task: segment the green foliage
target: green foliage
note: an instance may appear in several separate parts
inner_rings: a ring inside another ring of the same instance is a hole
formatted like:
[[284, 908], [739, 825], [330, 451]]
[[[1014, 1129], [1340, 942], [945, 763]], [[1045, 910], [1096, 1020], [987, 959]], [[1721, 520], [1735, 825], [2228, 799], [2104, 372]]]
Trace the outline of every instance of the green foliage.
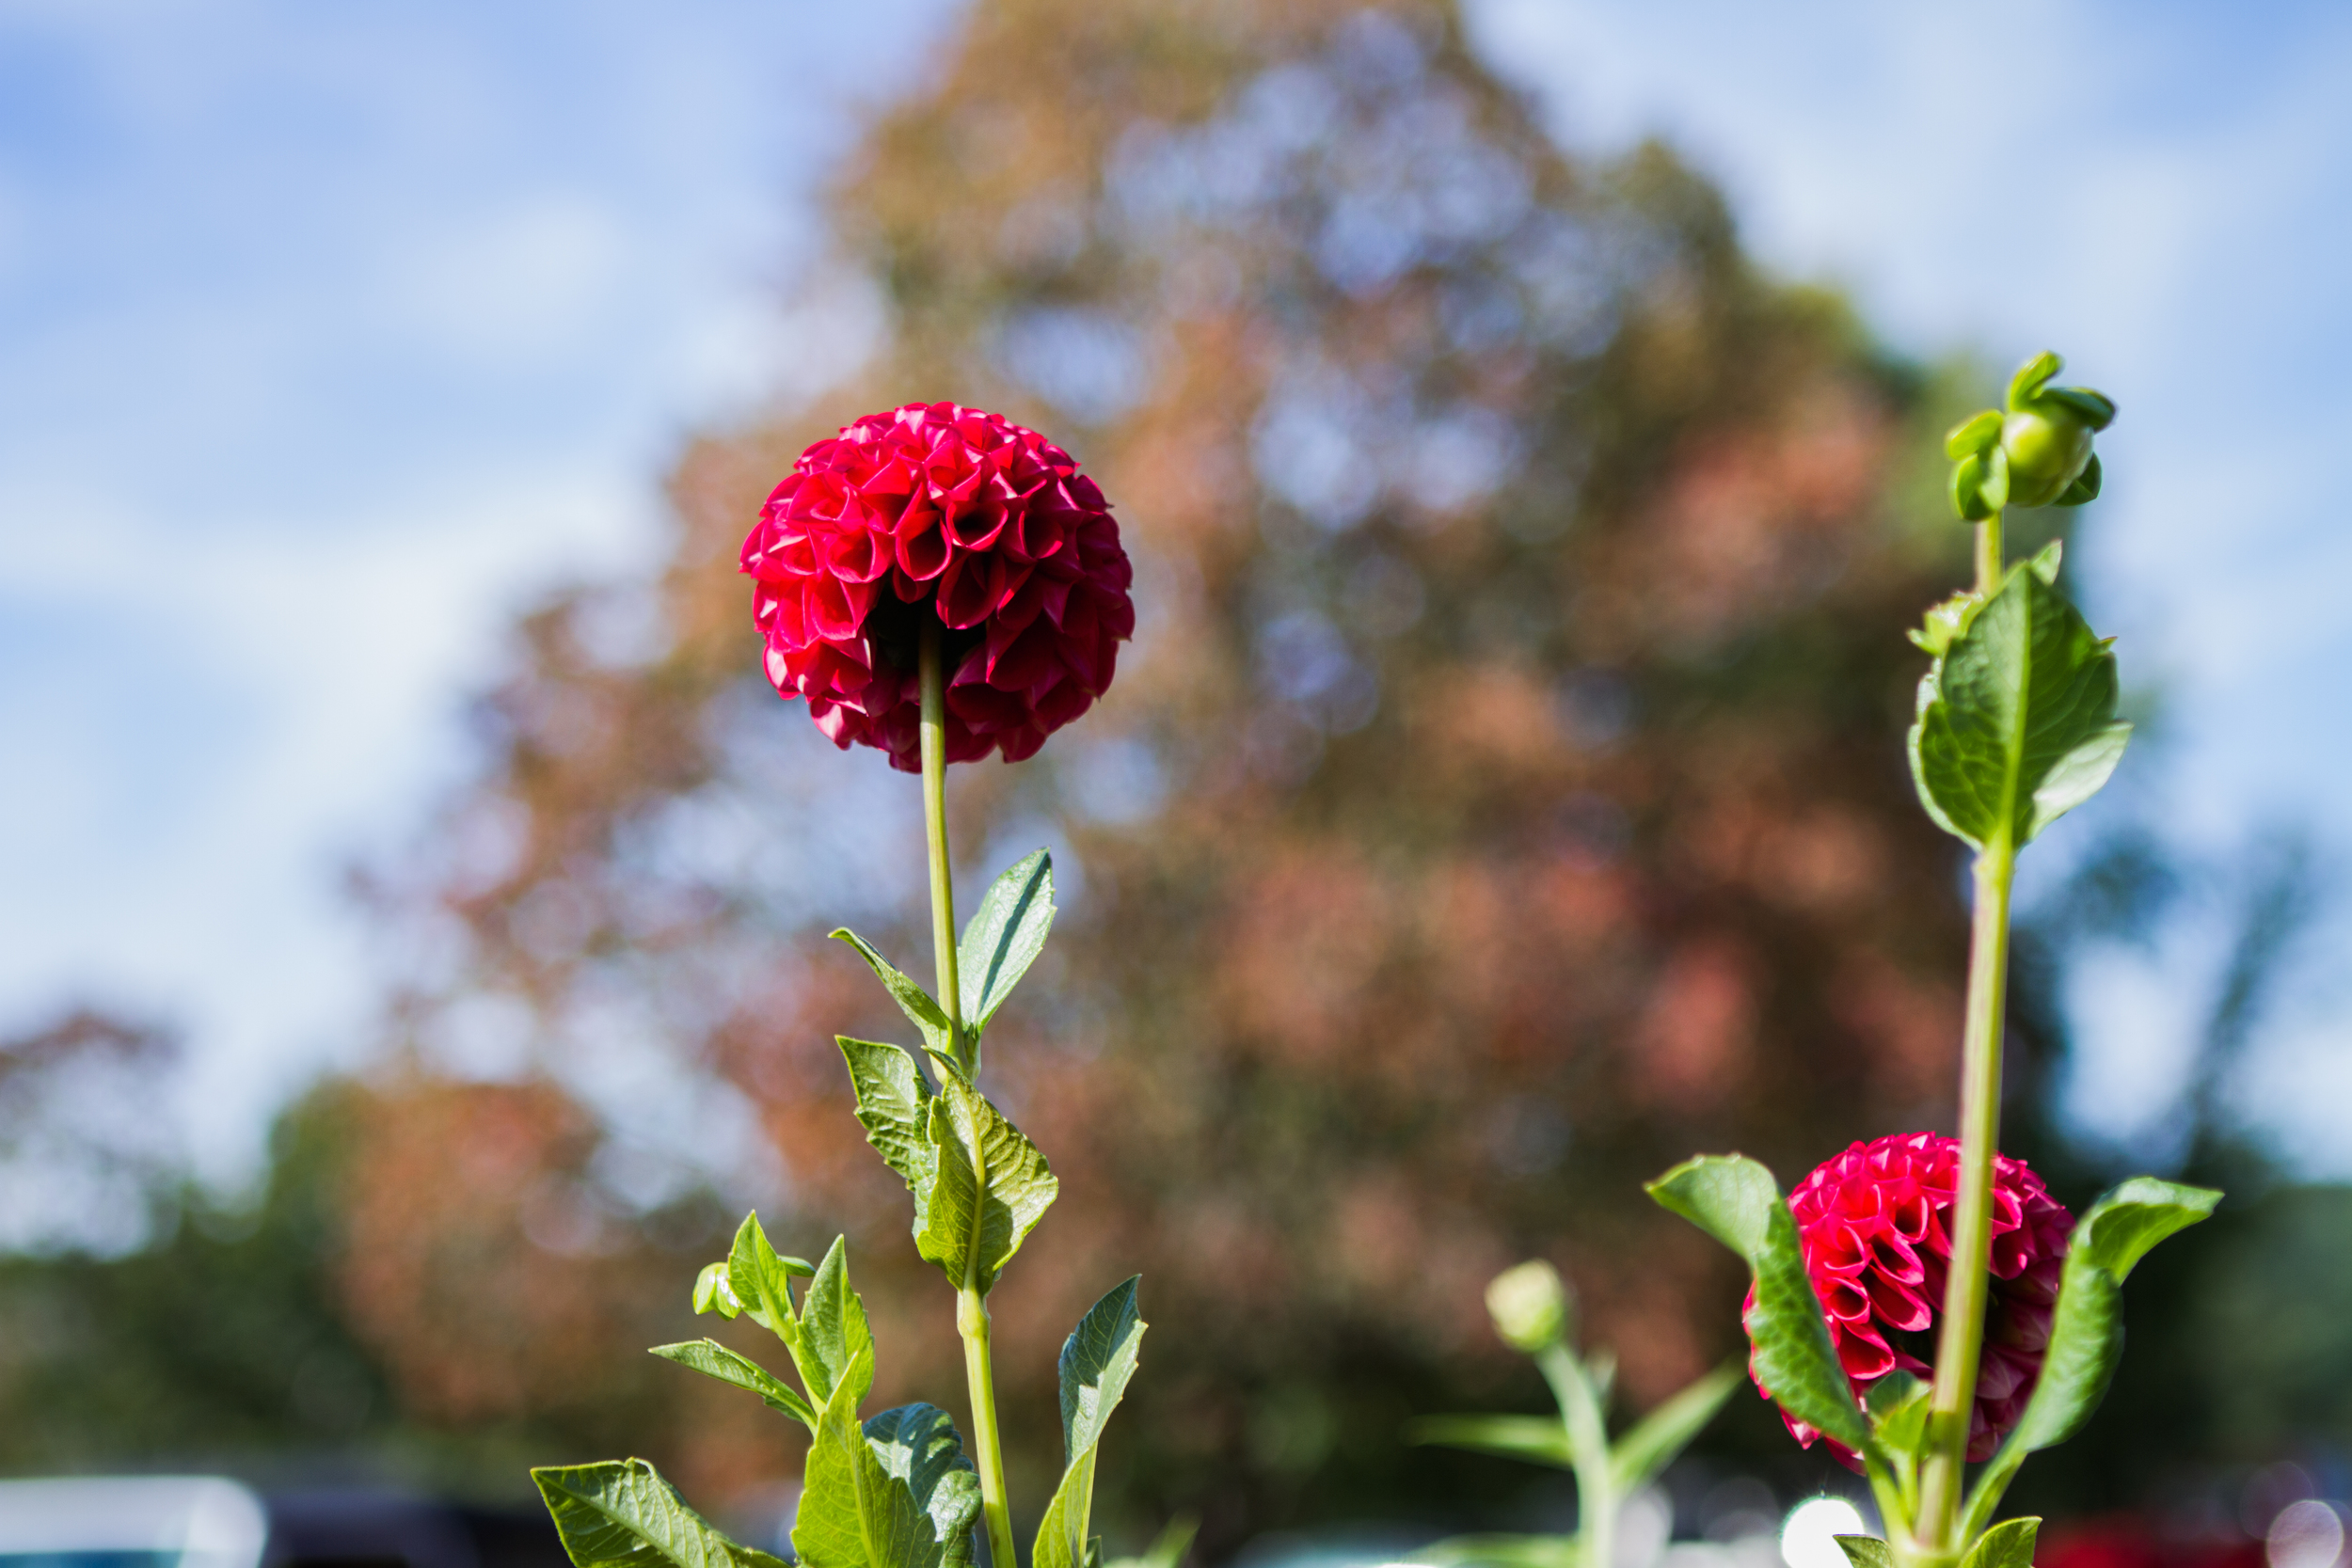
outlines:
[[912, 1055], [898, 1046], [835, 1037], [848, 1067], [856, 1101], [856, 1114], [871, 1144], [886, 1163], [917, 1195], [930, 1191], [934, 1153], [927, 1134], [931, 1090]]
[[681, 1568], [786, 1568], [781, 1559], [730, 1541], [695, 1513], [646, 1461], [632, 1459], [579, 1465], [536, 1467], [531, 1472], [558, 1528], [564, 1548], [577, 1568], [654, 1568], [660, 1563]]
[[926, 1403], [898, 1407], [859, 1424], [857, 1403], [873, 1378], [871, 1346], [860, 1352], [826, 1403], [808, 1457], [792, 1542], [802, 1568], [967, 1568], [973, 1560], [971, 1529], [981, 1506], [977, 1480], [948, 1417]]
[[[784, 1338], [812, 1401], [827, 1404], [854, 1370], [862, 1365], [870, 1383], [873, 1342], [862, 1301], [849, 1283], [845, 1238], [836, 1238], [812, 1278], [798, 1319], [786, 1319]], [[862, 1399], [866, 1389], [860, 1387], [853, 1400]]]
[[894, 966], [865, 940], [844, 927], [829, 933], [834, 939], [847, 942], [864, 958], [896, 1003], [920, 1031], [925, 1048], [932, 1053], [946, 1053], [952, 1049], [946, 1014], [938, 1002], [917, 983]]
[[2080, 1431], [2106, 1393], [2122, 1352], [2121, 1286], [2135, 1265], [2160, 1241], [2207, 1217], [2222, 1196], [2218, 1192], [2136, 1176], [2110, 1191], [2083, 1214], [2071, 1240], [2042, 1371], [2018, 1424], [1979, 1475], [1966, 1506], [1965, 1528], [1969, 1536], [1985, 1526], [2026, 1456], [2062, 1442]]
[[1700, 1156], [1674, 1168], [1647, 1187], [1656, 1201], [1706, 1230], [1747, 1261], [1755, 1283], [1755, 1304], [1747, 1319], [1757, 1379], [1788, 1412], [1875, 1462], [1884, 1463], [1884, 1451], [1865, 1419], [1834, 1347], [1806, 1272], [1794, 1221], [1770, 1172], [1755, 1161], [1738, 1156]]
[[1056, 912], [1051, 862], [1048, 852], [1041, 848], [997, 877], [962, 933], [958, 948], [965, 1033], [965, 1060], [968, 1071], [977, 1070], [979, 1036], [1042, 949]]
[[1737, 1366], [1725, 1366], [1710, 1371], [1656, 1406], [1613, 1443], [1610, 1459], [1613, 1490], [1619, 1497], [1629, 1497], [1653, 1481], [1708, 1425], [1741, 1382], [1742, 1372]]
[[915, 1239], [920, 1256], [938, 1266], [953, 1287], [988, 1293], [1002, 1270], [1057, 1196], [1057, 1185], [1041, 1151], [978, 1091], [950, 1075], [929, 1103], [926, 1133], [933, 1154], [927, 1186], [916, 1190]]
[[2011, 567], [1993, 599], [1976, 609], [1920, 683], [1917, 719], [1910, 736], [1913, 769], [1921, 800], [1937, 824], [1979, 848], [1996, 841], [2017, 847], [2102, 787], [2122, 755], [2131, 727], [2115, 720], [2118, 686], [2114, 657], [2032, 562]]
[[1896, 1568], [1896, 1560], [1888, 1541], [1870, 1536], [1840, 1534], [1832, 1537], [1844, 1553], [1852, 1568]]
[[652, 1347], [649, 1353], [756, 1394], [772, 1408], [793, 1417], [815, 1431], [818, 1414], [799, 1393], [749, 1358], [709, 1338]]
[[1057, 1364], [1066, 1461], [1064, 1472], [1039, 1528], [1032, 1555], [1032, 1568], [1088, 1568], [1100, 1560], [1100, 1541], [1090, 1534], [1093, 1485], [1098, 1448], [1108, 1418], [1120, 1400], [1138, 1362], [1140, 1341], [1147, 1326], [1136, 1308], [1137, 1278], [1131, 1278], [1109, 1291], [1085, 1314], [1065, 1343]]
[[2033, 1568], [2033, 1552], [2040, 1521], [2039, 1517], [2022, 1517], [2004, 1521], [1989, 1529], [1977, 1539], [1963, 1560], [1962, 1568]]

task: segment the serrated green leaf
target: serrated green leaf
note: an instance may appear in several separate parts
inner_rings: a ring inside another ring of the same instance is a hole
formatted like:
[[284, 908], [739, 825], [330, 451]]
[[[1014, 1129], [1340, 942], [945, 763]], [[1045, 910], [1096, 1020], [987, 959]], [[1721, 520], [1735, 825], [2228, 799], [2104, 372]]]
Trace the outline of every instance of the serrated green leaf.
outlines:
[[758, 1395], [767, 1404], [803, 1422], [815, 1431], [818, 1414], [800, 1394], [755, 1362], [712, 1339], [703, 1339], [652, 1347], [650, 1353]]
[[1867, 1425], [1831, 1341], [1823, 1314], [1806, 1274], [1795, 1223], [1770, 1172], [1755, 1161], [1735, 1155], [1685, 1161], [1645, 1189], [1661, 1205], [1696, 1224], [1748, 1261], [1755, 1283], [1755, 1305], [1748, 1317], [1756, 1376], [1786, 1411], [1862, 1454], [1884, 1464], [1886, 1457]]
[[535, 1467], [531, 1473], [554, 1520], [567, 1556], [578, 1568], [652, 1568], [660, 1563], [681, 1568], [786, 1568], [780, 1558], [730, 1541], [696, 1513], [646, 1461], [632, 1459], [579, 1465]]
[[[805, 1388], [814, 1400], [829, 1403], [854, 1366], [871, 1367], [872, 1340], [865, 1308], [849, 1280], [845, 1237], [837, 1237], [818, 1268], [804, 1296], [799, 1318], [786, 1340]], [[857, 1388], [853, 1401], [862, 1401], [867, 1388]]]
[[1573, 1457], [1562, 1420], [1556, 1417], [1501, 1415], [1457, 1415], [1421, 1418], [1406, 1424], [1406, 1441], [1421, 1445], [1446, 1447], [1505, 1457], [1562, 1469], [1573, 1468]]
[[726, 1285], [743, 1311], [783, 1338], [795, 1314], [789, 1290], [792, 1277], [812, 1277], [816, 1270], [802, 1259], [781, 1256], [770, 1245], [755, 1212], [746, 1215], [736, 1235], [727, 1262]]
[[933, 1150], [927, 1135], [928, 1104], [931, 1092], [913, 1056], [897, 1045], [836, 1037], [836, 1044], [844, 1055], [856, 1099], [856, 1115], [869, 1141], [889, 1166], [914, 1190], [920, 1190], [930, 1181]]
[[872, 1382], [872, 1354], [869, 1347], [850, 1367], [827, 1402], [808, 1453], [792, 1539], [801, 1568], [968, 1568], [972, 1561], [972, 1526], [980, 1507], [977, 1481], [947, 1417], [927, 1405], [901, 1407], [861, 1426], [856, 1415], [859, 1390]]
[[2085, 1212], [2071, 1238], [2042, 1369], [2020, 1420], [1980, 1474], [1967, 1502], [1964, 1529], [1972, 1532], [1984, 1527], [2027, 1454], [2061, 1443], [2079, 1432], [2103, 1399], [2122, 1352], [2121, 1284], [2133, 1267], [2159, 1241], [2208, 1216], [2221, 1194], [2138, 1176], [2117, 1186]]
[[917, 1191], [915, 1235], [919, 1255], [939, 1266], [951, 1284], [961, 1290], [968, 1282], [984, 1295], [1057, 1196], [1058, 1186], [1040, 1150], [973, 1087], [951, 1075], [930, 1101], [927, 1134], [934, 1154], [929, 1186]]
[[992, 884], [957, 944], [964, 1022], [969, 1036], [965, 1058], [977, 1067], [978, 1037], [1042, 948], [1055, 914], [1050, 855], [1041, 848], [1012, 866]]
[[2113, 657], [2067, 601], [2027, 562], [2011, 569], [1998, 593], [1977, 612], [1921, 683], [1919, 714], [1909, 735], [1914, 775], [1923, 804], [1939, 825], [1978, 847], [2004, 831], [2018, 847], [2103, 786], [2121, 755], [2131, 728], [2116, 721], [2117, 677]]
[[2037, 1515], [2005, 1520], [1983, 1533], [1963, 1558], [1962, 1568], [2033, 1568], [2033, 1556], [2040, 1519]]
[[2126, 1278], [2138, 1260], [2159, 1242], [2208, 1217], [2223, 1196], [2218, 1190], [2191, 1187], [2144, 1176], [2126, 1180], [2103, 1196], [2084, 1214], [2070, 1243], [2070, 1250], [2084, 1249], [2090, 1261], [2115, 1275], [2119, 1282]]
[[1713, 1418], [1742, 1380], [1741, 1368], [1727, 1365], [1704, 1376], [1653, 1408], [1611, 1446], [1612, 1495], [1629, 1498], [1661, 1472]]
[[848, 942], [862, 956], [907, 1017], [918, 1027], [927, 1049], [945, 1050], [950, 1045], [946, 1015], [937, 1001], [916, 982], [895, 967], [865, 940], [844, 927], [830, 933], [832, 938]]
[[1833, 1535], [1833, 1540], [1844, 1553], [1851, 1568], [1896, 1568], [1890, 1544], [1882, 1539], [1866, 1535]]
[[1141, 1338], [1147, 1327], [1136, 1307], [1137, 1277], [1132, 1277], [1104, 1295], [1083, 1317], [1066, 1341], [1058, 1364], [1066, 1468], [1041, 1522], [1033, 1548], [1032, 1568], [1083, 1568], [1098, 1545], [1090, 1532], [1091, 1496], [1099, 1445], [1104, 1429], [1137, 1365]]

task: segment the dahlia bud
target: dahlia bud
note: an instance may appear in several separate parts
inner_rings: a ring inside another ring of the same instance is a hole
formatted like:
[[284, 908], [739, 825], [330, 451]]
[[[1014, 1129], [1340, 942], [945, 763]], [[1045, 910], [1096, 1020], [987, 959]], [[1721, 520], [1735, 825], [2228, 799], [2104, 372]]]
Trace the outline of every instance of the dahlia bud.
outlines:
[[1544, 1260], [1531, 1260], [1505, 1271], [1490, 1281], [1486, 1293], [1486, 1304], [1500, 1336], [1514, 1348], [1529, 1354], [1538, 1354], [1563, 1339], [1566, 1329], [1568, 1305], [1566, 1288], [1553, 1266]]
[[1986, 409], [1957, 426], [1947, 436], [1947, 452], [1955, 462], [1950, 489], [1955, 511], [1965, 520], [1978, 521], [2008, 506], [2077, 505], [2097, 498], [2102, 477], [2091, 438], [2115, 419], [2115, 404], [2103, 394], [2088, 388], [2052, 387], [2046, 384], [2063, 366], [2059, 355], [2046, 351], [2020, 368], [2009, 388], [2006, 411]]
[[[1834, 1347], [1859, 1400], [1898, 1370], [1927, 1380], [1951, 1253], [1949, 1235], [1957, 1188], [1960, 1141], [1928, 1132], [1858, 1143], [1815, 1170], [1788, 1196], [1809, 1277], [1825, 1315]], [[2017, 1424], [2041, 1372], [2073, 1219], [2021, 1160], [1994, 1156], [1990, 1291], [1967, 1454], [1972, 1463], [1990, 1458], [2001, 1435]], [[1782, 1412], [1788, 1429], [1806, 1448], [1821, 1433]], [[1832, 1450], [1851, 1468], [1862, 1468], [1857, 1457], [1832, 1440]]]
[[766, 673], [781, 696], [804, 698], [817, 723], [839, 746], [874, 745], [903, 771], [920, 771], [918, 647], [927, 619], [942, 626], [946, 675], [946, 760], [975, 761], [996, 751], [1009, 763], [1034, 755], [1048, 736], [1084, 712], [1111, 684], [1119, 644], [1133, 635], [1132, 572], [1106, 500], [1068, 452], [1033, 431], [976, 408], [917, 403], [862, 419], [808, 448], [771, 496], [742, 549], [741, 570], [755, 578], [755, 618], [766, 644]]

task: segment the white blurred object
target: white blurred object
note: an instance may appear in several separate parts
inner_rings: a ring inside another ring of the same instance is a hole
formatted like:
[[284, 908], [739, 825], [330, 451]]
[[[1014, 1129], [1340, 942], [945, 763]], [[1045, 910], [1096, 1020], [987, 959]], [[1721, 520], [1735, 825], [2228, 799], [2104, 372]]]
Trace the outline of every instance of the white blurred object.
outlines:
[[2344, 1561], [2345, 1542], [2344, 1518], [2333, 1505], [2316, 1498], [2294, 1502], [2280, 1512], [2268, 1529], [2265, 1544], [2269, 1568], [2335, 1568]]
[[1788, 1568], [1848, 1568], [1848, 1560], [1834, 1536], [1867, 1533], [1865, 1522], [1854, 1505], [1841, 1498], [1822, 1495], [1800, 1503], [1788, 1514], [1780, 1532], [1780, 1554]]
[[1625, 1500], [1619, 1509], [1613, 1555], [1613, 1568], [1656, 1568], [1671, 1539], [1674, 1514], [1670, 1498], [1660, 1489], [1649, 1486]]
[[268, 1533], [267, 1516], [259, 1498], [245, 1486], [223, 1478], [147, 1477], [0, 1481], [0, 1557], [37, 1556], [70, 1562], [84, 1554], [119, 1560], [129, 1554], [142, 1554], [153, 1559], [153, 1568], [259, 1568]]

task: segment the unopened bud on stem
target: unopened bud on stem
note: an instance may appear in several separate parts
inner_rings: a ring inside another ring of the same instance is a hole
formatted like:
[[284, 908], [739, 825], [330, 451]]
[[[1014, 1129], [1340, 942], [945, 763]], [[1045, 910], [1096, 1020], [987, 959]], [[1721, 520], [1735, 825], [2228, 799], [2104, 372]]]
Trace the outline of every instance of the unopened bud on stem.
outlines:
[[1513, 1267], [1491, 1280], [1486, 1291], [1486, 1304], [1500, 1336], [1517, 1350], [1533, 1355], [1562, 1340], [1567, 1328], [1567, 1291], [1557, 1271], [1549, 1262], [1534, 1260]]

